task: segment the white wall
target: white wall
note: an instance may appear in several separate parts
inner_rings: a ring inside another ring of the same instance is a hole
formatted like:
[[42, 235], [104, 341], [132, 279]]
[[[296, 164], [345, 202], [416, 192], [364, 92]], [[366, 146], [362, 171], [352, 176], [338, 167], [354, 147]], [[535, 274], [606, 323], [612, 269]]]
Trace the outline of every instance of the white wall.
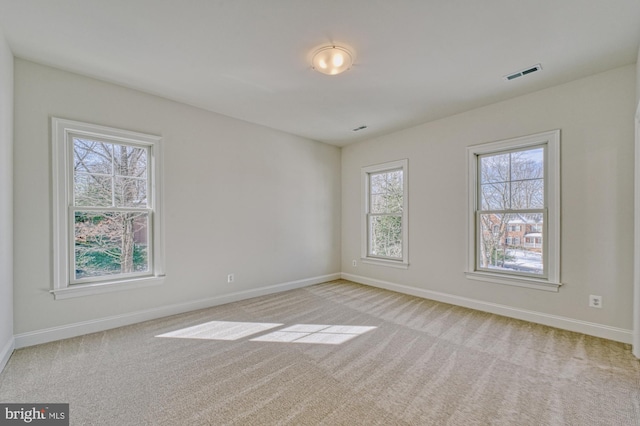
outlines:
[[[245, 291], [244, 295], [267, 286], [344, 272], [352, 276], [395, 283], [409, 289], [424, 290], [621, 329], [631, 330], [632, 317], [633, 179], [633, 117], [635, 106], [636, 67], [628, 66], [343, 148], [339, 149], [107, 83], [19, 59], [15, 61], [14, 228], [14, 330], [18, 336], [142, 312], [161, 312], [162, 307], [201, 301]], [[166, 282], [163, 286], [57, 301], [48, 293], [51, 277], [51, 172], [49, 125], [50, 115], [162, 135], [165, 141]], [[562, 129], [562, 286], [557, 294], [469, 280], [464, 277], [466, 235], [466, 146], [533, 133], [556, 128]], [[351, 260], [360, 258], [360, 167], [402, 158], [409, 158], [410, 182], [410, 269], [400, 270], [362, 264], [352, 268]], [[11, 187], [11, 125], [10, 72], [3, 71], [0, 106], [2, 160], [0, 231], [11, 232]], [[2, 238], [2, 258], [9, 266], [0, 270], [2, 303], [11, 299], [11, 245]], [[605, 303], [601, 310], [586, 307], [588, 294], [602, 294]], [[2, 43], [0, 60], [3, 70], [11, 70], [11, 54]], [[0, 343], [10, 340], [11, 329], [2, 317]], [[226, 284], [226, 275], [232, 271], [237, 276], [234, 285]], [[10, 318], [11, 307], [2, 305], [0, 314]]]
[[[481, 301], [487, 307], [500, 304], [503, 313], [541, 313], [538, 317], [571, 319], [577, 325], [598, 324], [606, 332], [610, 326], [624, 342], [631, 339], [632, 317], [634, 125], [636, 68], [631, 65], [415, 127], [344, 148], [342, 159], [342, 243], [342, 271], [353, 276], [395, 284], [407, 290], [417, 289], [455, 296], [462, 301]], [[463, 272], [465, 268], [467, 204], [466, 185], [466, 146], [561, 128], [562, 223], [561, 280], [564, 284], [558, 293], [467, 280]], [[409, 270], [403, 270], [363, 264], [353, 267], [352, 260], [360, 257], [360, 167], [403, 158], [409, 158]], [[603, 309], [588, 308], [589, 294], [603, 296]]]
[[13, 349], [13, 232], [13, 169], [12, 165], [13, 151], [13, 56], [0, 29], [0, 372], [4, 366]]
[[[15, 59], [15, 328], [16, 338], [42, 330], [109, 317], [121, 316], [171, 305], [206, 300], [240, 291], [252, 294], [251, 290], [340, 272], [340, 149], [118, 86], [22, 60]], [[52, 273], [51, 240], [51, 171], [49, 117], [54, 116], [160, 135], [164, 138], [166, 258], [166, 279], [164, 285], [114, 293], [55, 301], [49, 293]], [[227, 273], [235, 273], [235, 283], [226, 284]]]

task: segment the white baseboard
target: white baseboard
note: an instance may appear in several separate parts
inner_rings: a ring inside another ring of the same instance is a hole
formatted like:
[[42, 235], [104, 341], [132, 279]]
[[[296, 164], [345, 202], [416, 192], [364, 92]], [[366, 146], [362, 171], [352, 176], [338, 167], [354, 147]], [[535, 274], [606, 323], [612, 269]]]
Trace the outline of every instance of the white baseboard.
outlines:
[[507, 306], [459, 296], [412, 287], [356, 275], [346, 273], [342, 273], [341, 277], [346, 280], [432, 300], [464, 307], [549, 326], [625, 343], [632, 343], [632, 330], [623, 329], [585, 321]]
[[15, 348], [15, 338], [12, 336], [2, 349], [0, 351], [0, 373], [2, 372], [13, 352]]
[[15, 335], [15, 348], [20, 348], [102, 331], [110, 329], [168, 316], [211, 307], [246, 299], [304, 287], [341, 278], [340, 272], [322, 276], [272, 285], [254, 289], [241, 291], [201, 300], [171, 305], [140, 311], [82, 322], [28, 332]]
[[0, 353], [0, 372], [4, 368], [14, 349], [35, 345], [101, 331], [168, 316], [256, 297], [304, 287], [341, 278], [354, 282], [433, 300], [536, 323], [625, 343], [632, 343], [632, 331], [540, 312], [526, 310], [479, 300], [427, 290], [346, 273], [336, 273], [327, 275], [252, 289], [206, 299], [161, 307], [56, 327], [18, 334], [6, 344]]

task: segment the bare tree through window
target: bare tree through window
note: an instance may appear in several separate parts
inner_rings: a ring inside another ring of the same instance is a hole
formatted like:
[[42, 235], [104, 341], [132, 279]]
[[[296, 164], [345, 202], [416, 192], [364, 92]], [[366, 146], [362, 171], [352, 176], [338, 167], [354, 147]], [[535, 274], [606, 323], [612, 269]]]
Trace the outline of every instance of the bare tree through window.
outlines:
[[507, 270], [533, 274], [540, 274], [544, 273], [542, 235], [545, 208], [544, 153], [544, 147], [536, 147], [527, 149], [478, 156], [478, 219], [479, 263], [480, 268]]
[[147, 171], [148, 155], [148, 148], [73, 137], [73, 148], [74, 180], [73, 184], [75, 275], [76, 279], [98, 276], [142, 272], [149, 270], [148, 255], [149, 206], [148, 199], [148, 175]]

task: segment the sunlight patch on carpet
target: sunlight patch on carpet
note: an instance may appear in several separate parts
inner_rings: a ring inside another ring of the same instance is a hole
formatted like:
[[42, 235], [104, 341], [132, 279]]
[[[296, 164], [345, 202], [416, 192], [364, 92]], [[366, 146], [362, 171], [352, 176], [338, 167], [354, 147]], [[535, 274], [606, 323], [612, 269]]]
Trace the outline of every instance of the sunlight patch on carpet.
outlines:
[[[250, 339], [255, 342], [279, 342], [284, 343], [293, 342], [298, 343], [331, 344], [335, 345], [343, 343], [376, 328], [371, 326], [331, 325], [309, 324], [297, 324]], [[260, 323], [217, 321], [213, 321], [157, 335], [156, 337], [215, 340], [232, 341], [265, 332], [284, 325], [279, 323]]]
[[156, 337], [184, 338], [193, 339], [222, 340], [236, 340], [262, 332], [284, 325], [277, 323], [256, 323], [240, 322], [218, 321], [209, 322], [158, 335]]
[[304, 343], [327, 344], [340, 344], [376, 328], [371, 326], [326, 325], [302, 324], [298, 324], [281, 330], [274, 331], [268, 334], [251, 339], [251, 341], [270, 342], [287, 342]]

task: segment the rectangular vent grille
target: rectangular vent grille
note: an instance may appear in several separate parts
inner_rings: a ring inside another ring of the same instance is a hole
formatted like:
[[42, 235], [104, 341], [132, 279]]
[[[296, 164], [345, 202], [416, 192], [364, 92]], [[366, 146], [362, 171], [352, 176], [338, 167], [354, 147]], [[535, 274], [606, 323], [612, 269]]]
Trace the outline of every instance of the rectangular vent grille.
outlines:
[[542, 69], [541, 64], [536, 64], [536, 65], [520, 71], [504, 76], [503, 78], [508, 81], [527, 75], [540, 70]]

